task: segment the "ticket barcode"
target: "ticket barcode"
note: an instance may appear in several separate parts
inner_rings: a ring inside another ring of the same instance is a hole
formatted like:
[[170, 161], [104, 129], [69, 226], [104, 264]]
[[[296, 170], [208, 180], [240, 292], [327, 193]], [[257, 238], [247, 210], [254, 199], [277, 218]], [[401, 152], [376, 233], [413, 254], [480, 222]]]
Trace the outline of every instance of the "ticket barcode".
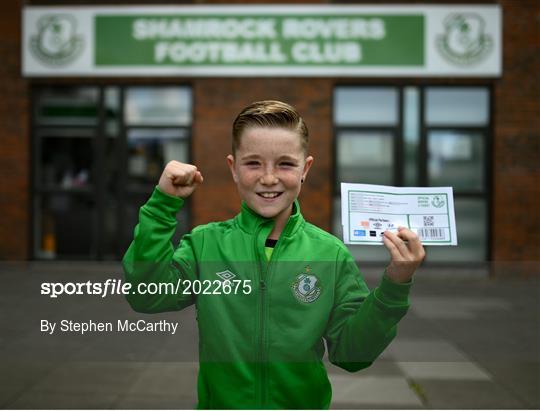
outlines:
[[419, 228], [417, 232], [418, 236], [422, 239], [435, 240], [444, 240], [445, 238], [445, 230], [441, 228]]

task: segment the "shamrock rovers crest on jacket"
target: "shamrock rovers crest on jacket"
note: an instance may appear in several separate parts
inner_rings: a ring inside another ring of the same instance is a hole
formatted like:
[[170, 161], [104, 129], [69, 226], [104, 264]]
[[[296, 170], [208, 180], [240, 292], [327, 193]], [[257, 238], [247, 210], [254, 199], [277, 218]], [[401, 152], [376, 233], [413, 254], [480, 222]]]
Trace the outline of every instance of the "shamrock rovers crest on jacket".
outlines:
[[292, 289], [295, 296], [299, 301], [306, 303], [310, 303], [316, 300], [319, 296], [321, 292], [320, 284], [318, 278], [314, 275], [309, 273], [311, 268], [306, 267], [306, 273], [301, 274], [297, 276], [296, 280], [292, 283]]

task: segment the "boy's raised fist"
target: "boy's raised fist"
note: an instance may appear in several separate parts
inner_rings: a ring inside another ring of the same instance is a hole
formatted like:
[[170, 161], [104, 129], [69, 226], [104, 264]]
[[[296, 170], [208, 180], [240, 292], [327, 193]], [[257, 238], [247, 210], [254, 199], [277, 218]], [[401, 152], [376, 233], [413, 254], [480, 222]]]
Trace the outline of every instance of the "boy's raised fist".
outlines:
[[203, 182], [202, 174], [198, 171], [196, 166], [190, 164], [186, 164], [176, 161], [170, 161], [165, 167], [158, 184], [160, 190], [167, 194], [185, 199], [191, 195], [198, 185]]

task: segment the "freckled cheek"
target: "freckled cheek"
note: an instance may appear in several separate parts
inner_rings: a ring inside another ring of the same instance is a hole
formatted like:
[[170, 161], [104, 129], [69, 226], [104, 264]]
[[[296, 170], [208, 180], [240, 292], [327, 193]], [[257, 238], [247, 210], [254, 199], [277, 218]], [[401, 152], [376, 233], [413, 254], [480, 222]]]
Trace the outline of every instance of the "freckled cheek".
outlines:
[[291, 170], [286, 170], [288, 171], [280, 170], [282, 171], [277, 171], [275, 174], [279, 179], [290, 184], [294, 184], [298, 181], [299, 182], [301, 178], [301, 171]]
[[292, 188], [295, 186], [300, 185], [301, 175], [301, 173], [287, 173], [280, 176], [280, 180], [287, 186]]
[[259, 177], [253, 176], [251, 177], [245, 176], [239, 180], [240, 185], [243, 189], [248, 190], [252, 190], [257, 184], [260, 179]]

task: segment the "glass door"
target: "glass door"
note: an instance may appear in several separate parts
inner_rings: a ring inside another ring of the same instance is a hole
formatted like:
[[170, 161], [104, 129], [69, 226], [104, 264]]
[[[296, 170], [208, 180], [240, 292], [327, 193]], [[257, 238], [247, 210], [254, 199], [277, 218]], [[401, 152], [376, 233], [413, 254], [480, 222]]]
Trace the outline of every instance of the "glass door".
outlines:
[[488, 240], [489, 236], [488, 226], [489, 216], [489, 171], [488, 152], [490, 113], [490, 98], [489, 89], [485, 87], [427, 87], [423, 89], [424, 101], [424, 118], [422, 142], [425, 152], [423, 175], [426, 186], [453, 186], [458, 240], [458, 247], [429, 247], [428, 258], [433, 261], [472, 262], [484, 261], [488, 258], [489, 244]]
[[67, 256], [71, 258], [96, 258], [98, 248], [97, 239], [96, 186], [96, 139], [99, 134], [99, 107], [100, 90], [95, 87], [47, 87], [39, 90], [34, 100], [34, 136], [33, 153], [34, 163], [33, 182], [35, 193], [33, 200], [34, 254], [36, 258], [55, 258]]
[[[400, 146], [398, 137], [400, 129], [400, 90], [396, 87], [340, 87], [335, 90], [334, 99], [335, 133], [335, 169], [334, 200], [333, 207], [334, 211], [333, 230], [338, 237], [342, 238], [340, 182], [391, 185], [395, 185]], [[360, 260], [379, 260], [385, 258], [384, 250], [377, 247], [371, 247], [351, 246], [350, 249], [354, 257]]]
[[[489, 176], [489, 162], [490, 96], [488, 87], [426, 87], [408, 86], [404, 87], [340, 86], [335, 89], [334, 100], [335, 148], [334, 216], [333, 228], [336, 235], [342, 236], [340, 192], [339, 183], [346, 182], [403, 186], [453, 186], [459, 246], [455, 247], [428, 247], [428, 261], [461, 262], [475, 262], [484, 261], [488, 258]], [[355, 245], [349, 247], [356, 259], [366, 261], [387, 261], [387, 254], [383, 247]]]
[[[34, 235], [33, 256], [39, 259], [117, 259], [121, 257], [132, 239], [139, 208], [146, 200], [157, 183], [163, 166], [172, 159], [189, 163], [191, 124], [191, 91], [188, 87], [172, 86], [146, 86], [122, 87], [118, 86], [66, 87], [38, 87], [34, 92], [33, 134], [34, 138], [33, 162], [34, 208], [33, 219]], [[178, 239], [189, 227], [189, 208], [187, 205], [179, 215]]]

